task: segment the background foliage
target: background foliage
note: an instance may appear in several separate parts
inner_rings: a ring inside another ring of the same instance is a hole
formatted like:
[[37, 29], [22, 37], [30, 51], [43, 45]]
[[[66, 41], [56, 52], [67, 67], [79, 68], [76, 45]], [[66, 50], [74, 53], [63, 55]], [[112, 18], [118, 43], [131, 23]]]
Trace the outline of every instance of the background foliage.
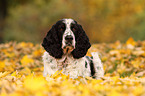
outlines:
[[117, 40], [125, 41], [127, 38], [132, 37], [136, 40], [144, 40], [145, 38], [144, 33], [145, 35], [145, 26], [144, 28], [145, 22], [145, 1], [143, 0], [89, 0], [21, 0], [9, 1], [11, 0], [8, 1], [8, 11], [6, 19], [5, 17], [5, 22], [3, 31], [3, 40], [6, 41], [14, 40], [19, 41], [30, 41], [35, 43], [39, 42], [40, 43], [48, 30], [49, 30], [54, 23], [60, 19], [65, 18], [72, 18], [79, 22], [83, 27], [88, 35], [92, 43], [99, 42], [113, 42]]

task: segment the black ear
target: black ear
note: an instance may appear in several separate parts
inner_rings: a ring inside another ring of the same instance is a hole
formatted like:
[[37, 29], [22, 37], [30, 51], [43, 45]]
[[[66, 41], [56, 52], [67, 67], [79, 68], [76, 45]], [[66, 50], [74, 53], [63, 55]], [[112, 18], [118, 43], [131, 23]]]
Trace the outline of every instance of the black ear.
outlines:
[[63, 51], [61, 47], [62, 46], [61, 42], [58, 37], [57, 32], [55, 27], [57, 26], [55, 25], [53, 25], [51, 29], [49, 31], [46, 36], [43, 40], [42, 45], [47, 52], [52, 56], [56, 58], [61, 58], [63, 54]]
[[78, 26], [77, 31], [75, 36], [76, 40], [76, 44], [75, 48], [72, 52], [73, 57], [77, 59], [85, 56], [88, 50], [91, 46], [90, 41], [89, 43], [89, 39], [86, 34], [81, 25], [77, 24], [77, 28]]

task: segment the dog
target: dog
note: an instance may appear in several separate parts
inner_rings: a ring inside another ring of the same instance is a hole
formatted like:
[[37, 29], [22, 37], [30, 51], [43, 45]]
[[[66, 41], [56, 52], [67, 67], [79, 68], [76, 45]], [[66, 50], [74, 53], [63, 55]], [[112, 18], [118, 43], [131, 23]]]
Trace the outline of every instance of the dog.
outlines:
[[52, 27], [48, 32], [46, 36], [43, 40], [42, 45], [46, 51], [45, 51], [43, 56], [42, 57], [44, 65], [43, 77], [44, 76], [51, 75], [58, 71], [62, 70], [62, 74], [63, 73], [70, 76], [70, 78], [76, 78], [79, 76], [86, 77], [88, 76], [97, 79], [103, 77], [104, 73], [103, 66], [97, 52], [92, 52], [92, 57], [85, 56], [88, 50], [91, 46], [89, 39], [86, 34], [81, 25], [76, 22], [75, 20], [71, 19], [62, 19], [57, 22]]

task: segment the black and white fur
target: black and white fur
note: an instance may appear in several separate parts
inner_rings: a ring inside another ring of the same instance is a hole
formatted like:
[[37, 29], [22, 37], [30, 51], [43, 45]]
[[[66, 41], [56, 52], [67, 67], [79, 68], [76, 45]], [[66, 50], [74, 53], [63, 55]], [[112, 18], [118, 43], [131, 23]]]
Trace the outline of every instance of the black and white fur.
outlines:
[[78, 76], [87, 77], [85, 76], [90, 76], [97, 79], [103, 76], [104, 74], [103, 66], [102, 65], [101, 61], [98, 55], [98, 53], [94, 52], [92, 52], [92, 57], [85, 56], [87, 52], [91, 45], [87, 36], [81, 25], [72, 19], [61, 19], [63, 20], [59, 20], [56, 24], [54, 24], [47, 34], [43, 41], [42, 45], [46, 51], [43, 56], [44, 69], [43, 76], [47, 76], [47, 74], [51, 75], [55, 73], [56, 71], [63, 70], [62, 72], [65, 74], [70, 76], [70, 78], [77, 78]]

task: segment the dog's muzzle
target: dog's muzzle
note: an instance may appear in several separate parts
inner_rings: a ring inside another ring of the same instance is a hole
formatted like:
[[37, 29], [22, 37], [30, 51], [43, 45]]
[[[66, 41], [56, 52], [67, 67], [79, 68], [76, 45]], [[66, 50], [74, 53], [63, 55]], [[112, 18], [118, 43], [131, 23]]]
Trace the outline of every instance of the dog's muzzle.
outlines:
[[67, 46], [72, 46], [72, 42], [73, 38], [71, 35], [67, 35], [65, 38], [66, 47]]
[[73, 50], [74, 49], [73, 40], [74, 39], [72, 35], [68, 35], [66, 36], [65, 37], [65, 46], [63, 48], [64, 53], [71, 53]]

